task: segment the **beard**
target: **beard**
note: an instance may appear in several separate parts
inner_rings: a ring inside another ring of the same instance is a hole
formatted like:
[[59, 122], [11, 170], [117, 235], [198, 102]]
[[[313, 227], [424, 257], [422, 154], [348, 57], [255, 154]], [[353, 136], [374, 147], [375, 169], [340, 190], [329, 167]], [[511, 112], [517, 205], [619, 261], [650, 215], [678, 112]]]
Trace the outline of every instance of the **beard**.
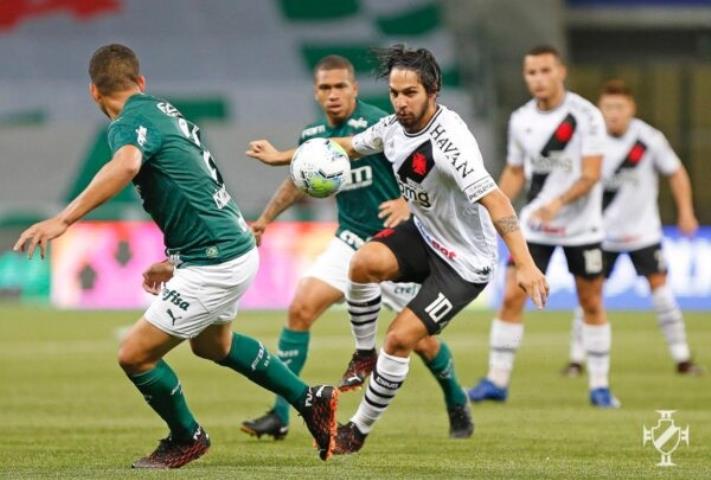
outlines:
[[396, 111], [396, 117], [401, 126], [408, 132], [413, 132], [419, 130], [423, 126], [422, 123], [427, 111], [428, 102], [425, 100], [419, 109], [401, 113]]

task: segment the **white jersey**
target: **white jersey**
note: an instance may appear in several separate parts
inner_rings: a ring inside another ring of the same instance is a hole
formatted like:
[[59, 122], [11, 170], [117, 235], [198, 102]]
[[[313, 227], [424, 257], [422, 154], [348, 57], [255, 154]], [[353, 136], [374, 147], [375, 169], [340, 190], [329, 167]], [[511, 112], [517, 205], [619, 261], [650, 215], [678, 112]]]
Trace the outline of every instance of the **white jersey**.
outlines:
[[563, 103], [553, 110], [545, 111], [538, 109], [535, 99], [528, 102], [513, 113], [510, 118], [508, 139], [507, 164], [514, 166], [523, 166], [526, 178], [529, 182], [526, 205], [521, 212], [521, 226], [527, 241], [550, 245], [573, 246], [601, 242], [603, 238], [601, 206], [602, 186], [599, 182], [585, 195], [563, 207], [552, 221], [544, 225], [539, 224], [532, 219], [532, 213], [568, 190], [581, 176], [583, 157], [602, 155], [605, 132], [604, 120], [599, 110], [590, 102], [572, 92], [566, 92]]
[[439, 104], [438, 109], [426, 127], [416, 133], [407, 133], [392, 114], [351, 139], [354, 149], [363, 156], [383, 152], [391, 163], [402, 194], [408, 201], [414, 216], [414, 222], [426, 243], [466, 281], [483, 284], [490, 280], [496, 263], [497, 247], [494, 228], [486, 209], [478, 203], [479, 199], [498, 187], [485, 168], [477, 142], [462, 119], [453, 111]]
[[658, 174], [671, 175], [680, 168], [681, 162], [662, 133], [639, 119], [633, 119], [625, 133], [619, 137], [607, 136], [604, 157], [604, 178], [603, 211], [605, 234], [603, 248], [612, 251], [628, 251], [640, 249], [660, 242], [662, 238], [661, 224], [657, 202], [658, 192]]

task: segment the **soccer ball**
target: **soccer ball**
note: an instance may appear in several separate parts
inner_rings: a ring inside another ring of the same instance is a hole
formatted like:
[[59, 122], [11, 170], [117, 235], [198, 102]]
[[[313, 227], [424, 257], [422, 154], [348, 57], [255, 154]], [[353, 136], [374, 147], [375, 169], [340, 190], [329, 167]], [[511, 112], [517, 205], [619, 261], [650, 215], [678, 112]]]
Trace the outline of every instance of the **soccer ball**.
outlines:
[[332, 140], [324, 138], [315, 138], [306, 141], [296, 150], [292, 158], [290, 169], [291, 178], [298, 189], [316, 198], [324, 198], [339, 192], [349, 179], [350, 175], [350, 161], [348, 155], [342, 147]]

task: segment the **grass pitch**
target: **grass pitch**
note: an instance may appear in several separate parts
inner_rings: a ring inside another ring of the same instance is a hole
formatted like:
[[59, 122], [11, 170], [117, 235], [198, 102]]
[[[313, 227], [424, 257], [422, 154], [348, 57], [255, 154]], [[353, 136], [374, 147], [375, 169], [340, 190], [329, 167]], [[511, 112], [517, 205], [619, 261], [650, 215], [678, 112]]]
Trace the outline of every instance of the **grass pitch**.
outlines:
[[[192, 356], [184, 344], [166, 358], [181, 378], [192, 411], [214, 440], [212, 449], [204, 458], [175, 472], [130, 471], [130, 462], [153, 449], [166, 430], [115, 363], [118, 330], [136, 320], [137, 312], [65, 312], [4, 306], [0, 310], [0, 478], [184, 479], [251, 478], [499, 478], [503, 479], [662, 478], [711, 478], [711, 375], [692, 379], [676, 376], [652, 313], [612, 313], [613, 331], [612, 384], [624, 407], [617, 411], [600, 411], [588, 406], [586, 380], [562, 378], [558, 373], [567, 356], [569, 316], [562, 313], [529, 314], [524, 342], [517, 358], [509, 403], [474, 405], [476, 432], [470, 440], [448, 440], [447, 419], [439, 389], [418, 358], [413, 358], [410, 375], [395, 401], [369, 437], [361, 454], [320, 462], [301, 419], [293, 415], [290, 434], [285, 441], [256, 440], [239, 431], [240, 421], [264, 413], [270, 406], [272, 396], [231, 371]], [[320, 320], [313, 331], [310, 356], [302, 376], [310, 383], [336, 382], [353, 350], [345, 313], [336, 309]], [[469, 386], [486, 372], [490, 313], [464, 312], [447, 329], [443, 337], [452, 347], [462, 385]], [[680, 446], [673, 456], [676, 468], [658, 468], [659, 455], [651, 445], [642, 446], [642, 427], [657, 424], [657, 409], [674, 409], [677, 425], [690, 426], [690, 446]], [[235, 329], [261, 339], [274, 351], [284, 313], [244, 313], [235, 321]], [[686, 314], [690, 344], [700, 363], [711, 367], [711, 319], [708, 314]], [[342, 394], [338, 420], [346, 421], [356, 408], [362, 393]], [[379, 325], [383, 331], [391, 317], [384, 313]]]

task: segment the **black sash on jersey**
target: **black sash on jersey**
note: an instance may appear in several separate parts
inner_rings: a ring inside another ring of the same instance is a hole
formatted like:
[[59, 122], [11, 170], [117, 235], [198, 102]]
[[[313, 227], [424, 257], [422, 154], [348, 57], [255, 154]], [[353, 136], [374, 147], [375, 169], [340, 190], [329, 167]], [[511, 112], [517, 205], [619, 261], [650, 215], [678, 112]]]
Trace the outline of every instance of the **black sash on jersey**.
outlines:
[[[575, 132], [577, 126], [577, 122], [574, 116], [570, 112], [558, 126], [541, 151], [539, 156], [548, 157], [551, 152], [564, 150], [572, 138]], [[527, 195], [526, 203], [532, 202], [541, 192], [548, 177], [551, 172], [541, 173], [533, 172], [530, 185]]]
[[[615, 171], [614, 175], [618, 174], [625, 169], [631, 169], [637, 167], [647, 150], [647, 145], [639, 139], [633, 145], [627, 154], [624, 160]], [[614, 188], [606, 188], [603, 193], [602, 207], [603, 213], [614, 200], [619, 190], [619, 186], [615, 186]]]

